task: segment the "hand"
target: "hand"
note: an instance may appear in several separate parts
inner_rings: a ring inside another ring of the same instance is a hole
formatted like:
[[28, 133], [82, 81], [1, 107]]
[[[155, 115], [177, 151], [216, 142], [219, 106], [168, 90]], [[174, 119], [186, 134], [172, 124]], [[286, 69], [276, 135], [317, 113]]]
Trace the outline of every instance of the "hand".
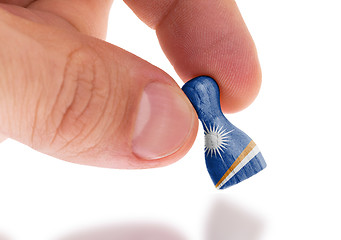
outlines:
[[[77, 163], [116, 168], [147, 168], [167, 165], [182, 157], [193, 144], [196, 134], [198, 121], [195, 112], [186, 97], [172, 78], [158, 68], [127, 52], [100, 39], [105, 38], [108, 15], [112, 0], [0, 0], [0, 135], [17, 140], [39, 151], [61, 159]], [[205, 0], [186, 1], [168, 0], [125, 0], [139, 18], [155, 30], [164, 51], [181, 78], [185, 81], [200, 75], [208, 75], [216, 79], [221, 89], [222, 108], [226, 112], [238, 111], [249, 105], [257, 95], [261, 80], [261, 75], [255, 47], [234, 1], [228, 0], [209, 1]]]

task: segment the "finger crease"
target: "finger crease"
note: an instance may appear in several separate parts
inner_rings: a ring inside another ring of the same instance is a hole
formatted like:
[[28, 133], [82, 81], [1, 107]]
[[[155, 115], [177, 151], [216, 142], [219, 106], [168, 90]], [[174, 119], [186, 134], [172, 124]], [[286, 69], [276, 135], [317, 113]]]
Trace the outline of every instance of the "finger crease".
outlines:
[[158, 28], [159, 24], [160, 26], [161, 24], [171, 13], [176, 7], [178, 5], [179, 1], [180, 0], [173, 0], [173, 2], [164, 14], [156, 25], [154, 29]]

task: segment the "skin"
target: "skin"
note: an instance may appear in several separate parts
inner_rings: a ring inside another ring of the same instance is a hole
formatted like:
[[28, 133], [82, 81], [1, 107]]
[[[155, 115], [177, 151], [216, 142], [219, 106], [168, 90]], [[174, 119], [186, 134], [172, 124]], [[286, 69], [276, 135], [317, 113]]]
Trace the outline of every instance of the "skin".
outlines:
[[[83, 164], [115, 168], [147, 168], [164, 166], [175, 162], [186, 154], [195, 140], [198, 124], [197, 120], [193, 124], [183, 145], [170, 155], [154, 160], [143, 160], [132, 153], [131, 146], [133, 131], [142, 89], [150, 82], [157, 81], [180, 89], [172, 78], [161, 70], [134, 55], [104, 41], [106, 34], [108, 16], [112, 0], [0, 0], [0, 89], [0, 141], [10, 137], [39, 151], [63, 160]], [[261, 73], [254, 43], [234, 1], [228, 0], [209, 1], [205, 0], [186, 1], [168, 0], [125, 0], [126, 3], [142, 21], [155, 30], [164, 52], [184, 82], [199, 75], [208, 75], [216, 79], [221, 89], [221, 104], [224, 112], [235, 112], [247, 107], [255, 98], [261, 85]], [[185, 102], [184, 96], [178, 96]]]

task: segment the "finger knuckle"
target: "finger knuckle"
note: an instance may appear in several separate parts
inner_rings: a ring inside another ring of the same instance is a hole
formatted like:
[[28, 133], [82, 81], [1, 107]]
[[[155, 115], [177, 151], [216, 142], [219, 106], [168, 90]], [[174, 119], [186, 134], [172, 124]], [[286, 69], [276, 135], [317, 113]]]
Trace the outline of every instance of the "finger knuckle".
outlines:
[[[73, 51], [68, 55], [64, 70], [63, 79], [56, 98], [51, 114], [51, 120], [55, 133], [51, 143], [52, 144], [63, 147], [70, 144], [76, 144], [77, 146], [92, 147], [99, 141], [95, 140], [99, 138], [97, 129], [103, 125], [103, 116], [106, 112], [111, 90], [109, 78], [103, 62], [96, 52], [89, 47], [83, 47]], [[92, 139], [89, 144], [82, 144], [90, 138]]]

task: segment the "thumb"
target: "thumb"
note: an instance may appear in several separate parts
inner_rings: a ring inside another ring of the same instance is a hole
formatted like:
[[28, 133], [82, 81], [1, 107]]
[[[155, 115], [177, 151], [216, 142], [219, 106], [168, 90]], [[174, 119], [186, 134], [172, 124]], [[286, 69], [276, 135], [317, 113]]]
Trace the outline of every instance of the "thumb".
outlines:
[[188, 151], [195, 139], [197, 124], [196, 115], [190, 103], [177, 85], [167, 74], [135, 56], [119, 48], [94, 38], [80, 34], [75, 31], [56, 28], [27, 20], [4, 12], [0, 17], [0, 41], [5, 48], [0, 48], [0, 133], [26, 144], [39, 151], [64, 160], [84, 164], [117, 168], [146, 168], [166, 165], [180, 158]]

